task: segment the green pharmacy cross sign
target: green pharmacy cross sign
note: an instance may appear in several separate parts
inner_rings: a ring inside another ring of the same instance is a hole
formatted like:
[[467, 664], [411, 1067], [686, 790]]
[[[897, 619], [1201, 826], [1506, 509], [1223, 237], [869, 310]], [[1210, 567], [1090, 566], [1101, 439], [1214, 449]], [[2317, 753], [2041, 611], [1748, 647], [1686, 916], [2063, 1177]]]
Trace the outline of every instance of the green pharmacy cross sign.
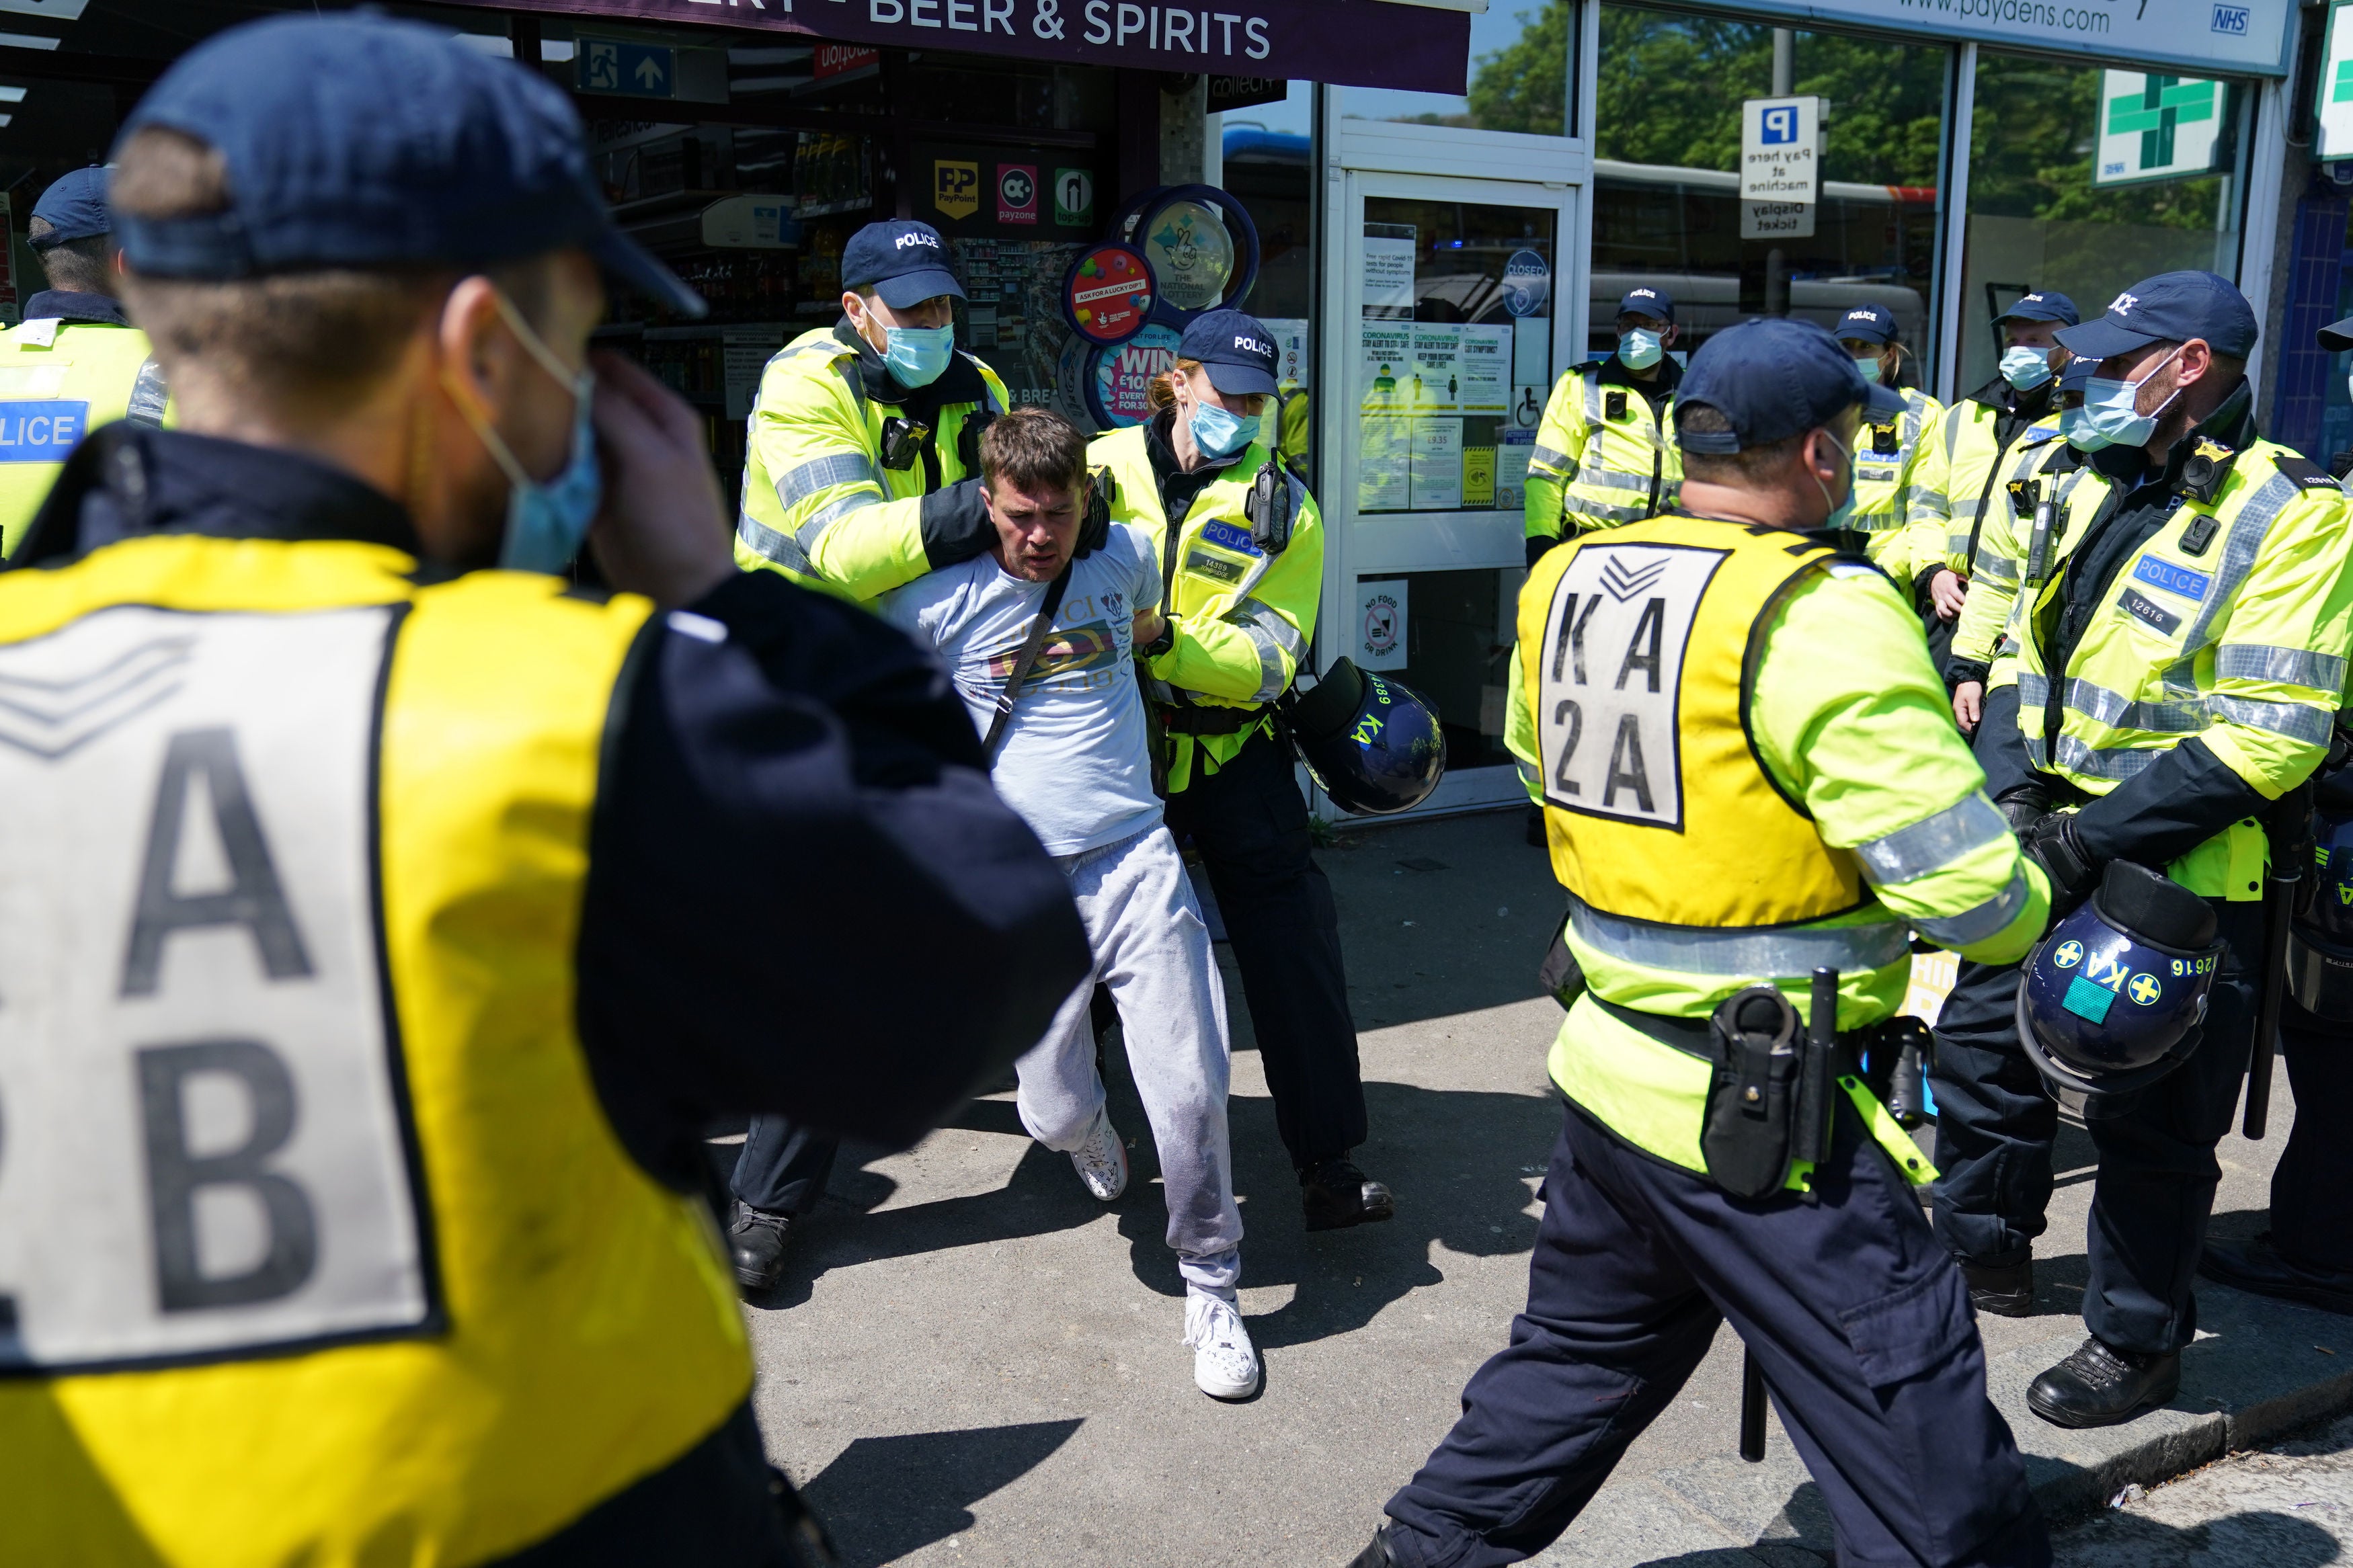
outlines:
[[2103, 73], [2102, 116], [2096, 144], [2094, 184], [2105, 185], [2178, 178], [2211, 172], [2221, 138], [2223, 96], [2221, 85], [2216, 81], [2112, 69]]

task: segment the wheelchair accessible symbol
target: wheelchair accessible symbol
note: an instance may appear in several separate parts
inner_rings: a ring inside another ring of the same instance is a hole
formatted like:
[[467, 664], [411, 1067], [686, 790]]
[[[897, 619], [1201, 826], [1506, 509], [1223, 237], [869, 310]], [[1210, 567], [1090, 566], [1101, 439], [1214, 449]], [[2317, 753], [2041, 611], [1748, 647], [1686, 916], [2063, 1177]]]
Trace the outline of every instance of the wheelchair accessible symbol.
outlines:
[[2053, 952], [2053, 963], [2062, 968], [2073, 968], [2083, 960], [2084, 949], [2081, 942], [2072, 939], [2062, 943]]

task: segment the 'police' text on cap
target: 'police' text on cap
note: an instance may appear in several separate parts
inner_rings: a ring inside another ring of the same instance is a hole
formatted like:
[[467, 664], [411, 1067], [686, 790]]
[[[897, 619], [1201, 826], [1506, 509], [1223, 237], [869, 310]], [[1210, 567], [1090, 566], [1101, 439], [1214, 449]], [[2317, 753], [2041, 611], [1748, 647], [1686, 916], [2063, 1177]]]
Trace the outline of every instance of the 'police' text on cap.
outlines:
[[841, 265], [843, 288], [861, 293], [871, 290], [892, 310], [905, 310], [943, 296], [964, 299], [966, 294], [948, 266], [948, 254], [943, 237], [931, 226], [915, 220], [889, 220], [862, 226], [844, 247]]
[[1239, 310], [1220, 309], [1205, 312], [1187, 325], [1179, 342], [1178, 356], [1202, 363], [1213, 386], [1220, 393], [1231, 395], [1278, 394], [1276, 373], [1279, 356], [1272, 334], [1257, 319]]
[[2057, 332], [2057, 341], [2073, 353], [2100, 362], [2155, 343], [2203, 340], [2216, 354], [2243, 361], [2254, 347], [2258, 328], [2252, 307], [2232, 283], [2212, 272], [2190, 269], [2157, 274], [2117, 294], [2100, 319]]
[[1650, 285], [1642, 285], [1630, 290], [1620, 301], [1618, 315], [1638, 315], [1669, 322], [1674, 321], [1674, 301], [1667, 290]]

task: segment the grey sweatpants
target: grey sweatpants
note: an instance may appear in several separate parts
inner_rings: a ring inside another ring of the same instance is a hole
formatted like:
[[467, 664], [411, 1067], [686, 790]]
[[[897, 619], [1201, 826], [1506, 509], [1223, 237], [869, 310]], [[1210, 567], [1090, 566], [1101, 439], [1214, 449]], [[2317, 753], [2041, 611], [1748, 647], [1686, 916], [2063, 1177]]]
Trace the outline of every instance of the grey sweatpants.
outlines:
[[1058, 857], [1088, 933], [1095, 970], [1064, 1002], [1043, 1040], [1019, 1058], [1018, 1107], [1025, 1128], [1047, 1148], [1068, 1152], [1082, 1144], [1106, 1099], [1096, 1068], [1089, 1005], [1097, 980], [1109, 986], [1119, 1009], [1128, 1060], [1157, 1149], [1169, 1218], [1166, 1237], [1187, 1285], [1231, 1299], [1240, 1267], [1240, 1217], [1233, 1196], [1227, 1110], [1229, 1045], [1222, 980], [1212, 960], [1209, 938], [1172, 835], [1157, 822], [1145, 832], [1075, 856]]

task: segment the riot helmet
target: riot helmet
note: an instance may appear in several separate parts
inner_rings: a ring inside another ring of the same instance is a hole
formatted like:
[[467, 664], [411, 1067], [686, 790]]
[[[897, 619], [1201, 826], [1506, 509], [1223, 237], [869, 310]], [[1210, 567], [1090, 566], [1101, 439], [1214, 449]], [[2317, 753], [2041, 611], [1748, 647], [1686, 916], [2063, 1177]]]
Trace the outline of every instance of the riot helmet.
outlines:
[[2194, 1050], [2222, 951], [2213, 910], [2201, 898], [2156, 872], [2131, 862], [2113, 861], [2091, 899], [2057, 923], [2025, 960], [2016, 1008], [2021, 1045], [2059, 1101], [2087, 1114], [2099, 1114], [2091, 1101], [2137, 1091], [2175, 1069]]
[[1286, 693], [1281, 705], [1300, 756], [1321, 788], [1342, 809], [1353, 815], [1388, 815], [1408, 810], [1426, 800], [1443, 774], [1447, 747], [1436, 710], [1401, 683], [1360, 669], [1344, 656], [1306, 693]]
[[2311, 901], [2290, 927], [2287, 952], [2287, 984], [2296, 1002], [2317, 1017], [2333, 1022], [2353, 1022], [2353, 817], [2321, 811], [2314, 816], [2316, 887]]

